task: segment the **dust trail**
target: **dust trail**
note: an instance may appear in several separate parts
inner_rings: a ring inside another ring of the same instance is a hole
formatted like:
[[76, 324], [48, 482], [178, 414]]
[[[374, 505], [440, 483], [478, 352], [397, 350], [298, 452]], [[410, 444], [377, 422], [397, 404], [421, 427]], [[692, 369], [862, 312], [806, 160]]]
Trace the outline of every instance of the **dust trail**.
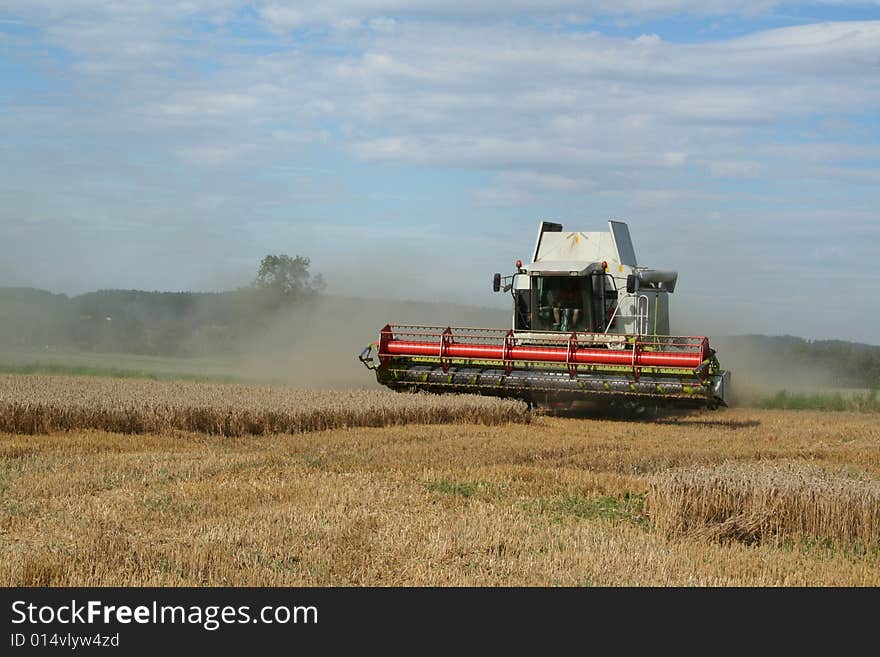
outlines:
[[440, 303], [379, 300], [327, 296], [309, 306], [300, 306], [273, 322], [271, 327], [242, 348], [242, 353], [237, 359], [239, 372], [243, 377], [284, 383], [297, 386], [350, 388], [376, 385], [374, 375], [357, 360], [357, 356], [368, 343], [378, 339], [380, 329], [388, 323], [489, 327], [504, 327], [509, 325], [510, 317], [507, 311]]
[[855, 388], [854, 383], [843, 379], [840, 370], [815, 358], [795, 358], [784, 343], [786, 338], [763, 336], [728, 336], [715, 339], [714, 344], [723, 367], [732, 371], [734, 383], [734, 402], [747, 402], [783, 390], [798, 393], [825, 393]]
[[860, 387], [853, 383], [854, 375], [847, 373], [825, 353], [790, 335], [781, 336], [755, 335], [765, 323], [751, 314], [720, 310], [709, 312], [696, 300], [683, 293], [670, 299], [671, 327], [673, 333], [689, 335], [707, 335], [716, 352], [722, 367], [732, 373], [734, 403], [746, 403], [782, 390], [799, 393], [824, 393]]

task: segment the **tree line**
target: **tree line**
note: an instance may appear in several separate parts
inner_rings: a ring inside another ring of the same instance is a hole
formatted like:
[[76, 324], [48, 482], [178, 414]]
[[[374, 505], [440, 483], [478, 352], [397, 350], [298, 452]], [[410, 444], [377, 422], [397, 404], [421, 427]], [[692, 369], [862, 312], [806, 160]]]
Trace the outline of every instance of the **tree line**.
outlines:
[[278, 315], [313, 303], [326, 288], [321, 274], [311, 275], [310, 260], [305, 256], [268, 255], [263, 259], [252, 283], [234, 290], [213, 293], [203, 292], [155, 292], [136, 290], [101, 290], [71, 297], [32, 288], [0, 288], [0, 349], [68, 349], [93, 352], [117, 352], [162, 356], [210, 356], [230, 353], [256, 332], [267, 327]]

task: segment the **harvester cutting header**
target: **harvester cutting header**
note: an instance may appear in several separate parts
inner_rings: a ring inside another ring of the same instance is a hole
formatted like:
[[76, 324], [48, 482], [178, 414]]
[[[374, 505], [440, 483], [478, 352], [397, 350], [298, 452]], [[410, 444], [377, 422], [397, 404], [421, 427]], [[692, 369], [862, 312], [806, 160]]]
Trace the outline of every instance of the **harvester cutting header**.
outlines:
[[389, 325], [380, 330], [380, 340], [367, 346], [358, 358], [376, 373], [378, 382], [395, 390], [427, 390], [437, 392], [466, 392], [522, 399], [535, 405], [583, 400], [633, 406], [681, 405], [713, 408], [726, 404], [730, 393], [730, 373], [722, 370], [706, 336], [669, 336], [669, 294], [673, 293], [678, 279], [675, 271], [649, 269], [638, 265], [627, 224], [609, 220], [609, 232], [564, 232], [562, 224], [544, 221], [540, 225], [531, 263], [516, 262], [516, 271], [510, 276], [494, 275], [492, 289], [512, 294], [513, 314], [511, 329], [490, 329]]

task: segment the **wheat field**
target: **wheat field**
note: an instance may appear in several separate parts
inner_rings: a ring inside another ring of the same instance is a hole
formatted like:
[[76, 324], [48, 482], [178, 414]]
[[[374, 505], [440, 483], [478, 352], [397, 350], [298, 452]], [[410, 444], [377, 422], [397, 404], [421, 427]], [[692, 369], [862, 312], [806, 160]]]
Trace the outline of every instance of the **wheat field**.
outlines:
[[[68, 427], [37, 433], [0, 433], [0, 585], [442, 585], [517, 585], [624, 586], [637, 585], [880, 586], [880, 558], [876, 542], [877, 485], [880, 480], [880, 423], [876, 414], [739, 409], [665, 417], [650, 422], [537, 415], [526, 421], [481, 423], [473, 414], [451, 423], [411, 423], [232, 435], [171, 427], [140, 434]], [[83, 404], [64, 380], [38, 403]], [[217, 394], [211, 386], [197, 386], [188, 401], [174, 386], [169, 393], [181, 407]], [[27, 397], [10, 398], [5, 391], [44, 383], [36, 378], [4, 384], [3, 402], [27, 402]], [[100, 384], [135, 386], [108, 399], [132, 401], [142, 392], [140, 381]], [[251, 402], [272, 409], [273, 397], [256, 395]], [[358, 398], [332, 397], [342, 410]], [[392, 395], [387, 403], [410, 404], [405, 395]], [[429, 402], [455, 405], [462, 400], [452, 397]]]
[[161, 433], [172, 429], [230, 436], [250, 434], [297, 433], [353, 426], [385, 426], [412, 423], [443, 423], [470, 422], [489, 425], [511, 422], [528, 422], [531, 416], [526, 404], [517, 401], [468, 395], [444, 396], [425, 394], [398, 394], [386, 389], [356, 390], [322, 390], [279, 387], [80, 377], [0, 375], [0, 430], [12, 433], [43, 433], [62, 430], [96, 429], [124, 433]]

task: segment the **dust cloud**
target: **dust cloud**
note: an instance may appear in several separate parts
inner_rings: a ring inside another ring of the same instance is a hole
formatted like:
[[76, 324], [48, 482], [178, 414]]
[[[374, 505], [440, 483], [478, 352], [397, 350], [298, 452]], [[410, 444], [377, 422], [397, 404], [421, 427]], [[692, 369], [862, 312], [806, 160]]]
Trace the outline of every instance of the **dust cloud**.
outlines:
[[367, 344], [378, 339], [380, 329], [389, 323], [445, 326], [504, 327], [510, 324], [510, 312], [453, 304], [407, 301], [378, 300], [327, 296], [311, 304], [300, 306], [273, 322], [272, 327], [253, 339], [252, 344], [244, 345], [236, 359], [236, 367], [242, 377], [306, 387], [327, 387], [342, 388], [377, 386], [374, 375], [356, 358]]
[[[380, 329], [387, 323], [420, 325], [504, 328], [510, 325], [509, 311], [435, 302], [376, 300], [327, 296], [309, 306], [298, 306], [289, 313], [276, 319], [270, 328], [242, 347], [235, 361], [236, 372], [244, 378], [307, 387], [357, 388], [376, 385], [374, 375], [358, 361], [357, 356], [367, 344], [378, 339]], [[732, 371], [735, 399], [746, 400], [784, 389], [794, 392], [820, 392], [834, 388], [834, 375], [822, 366], [808, 362], [793, 362], [770, 337], [725, 334], [705, 330], [708, 322], [692, 322], [697, 325], [683, 333], [708, 335], [723, 368]], [[682, 325], [688, 318], [680, 316], [678, 324]], [[731, 320], [727, 328], [735, 326]]]
[[722, 368], [731, 372], [734, 402], [746, 402], [782, 390], [801, 393], [820, 393], [842, 388], [839, 373], [833, 371], [828, 365], [815, 359], [793, 356], [790, 341], [797, 339], [792, 336], [772, 336], [755, 334], [761, 325], [750, 313], [719, 310], [717, 306], [710, 309], [685, 295], [677, 295], [670, 300], [671, 333], [681, 335], [704, 335], [708, 337]]
[[807, 360], [795, 361], [775, 338], [764, 336], [726, 336], [710, 341], [723, 368], [732, 371], [734, 402], [746, 402], [783, 390], [796, 393], [825, 393], [842, 389], [839, 374], [824, 364]]

